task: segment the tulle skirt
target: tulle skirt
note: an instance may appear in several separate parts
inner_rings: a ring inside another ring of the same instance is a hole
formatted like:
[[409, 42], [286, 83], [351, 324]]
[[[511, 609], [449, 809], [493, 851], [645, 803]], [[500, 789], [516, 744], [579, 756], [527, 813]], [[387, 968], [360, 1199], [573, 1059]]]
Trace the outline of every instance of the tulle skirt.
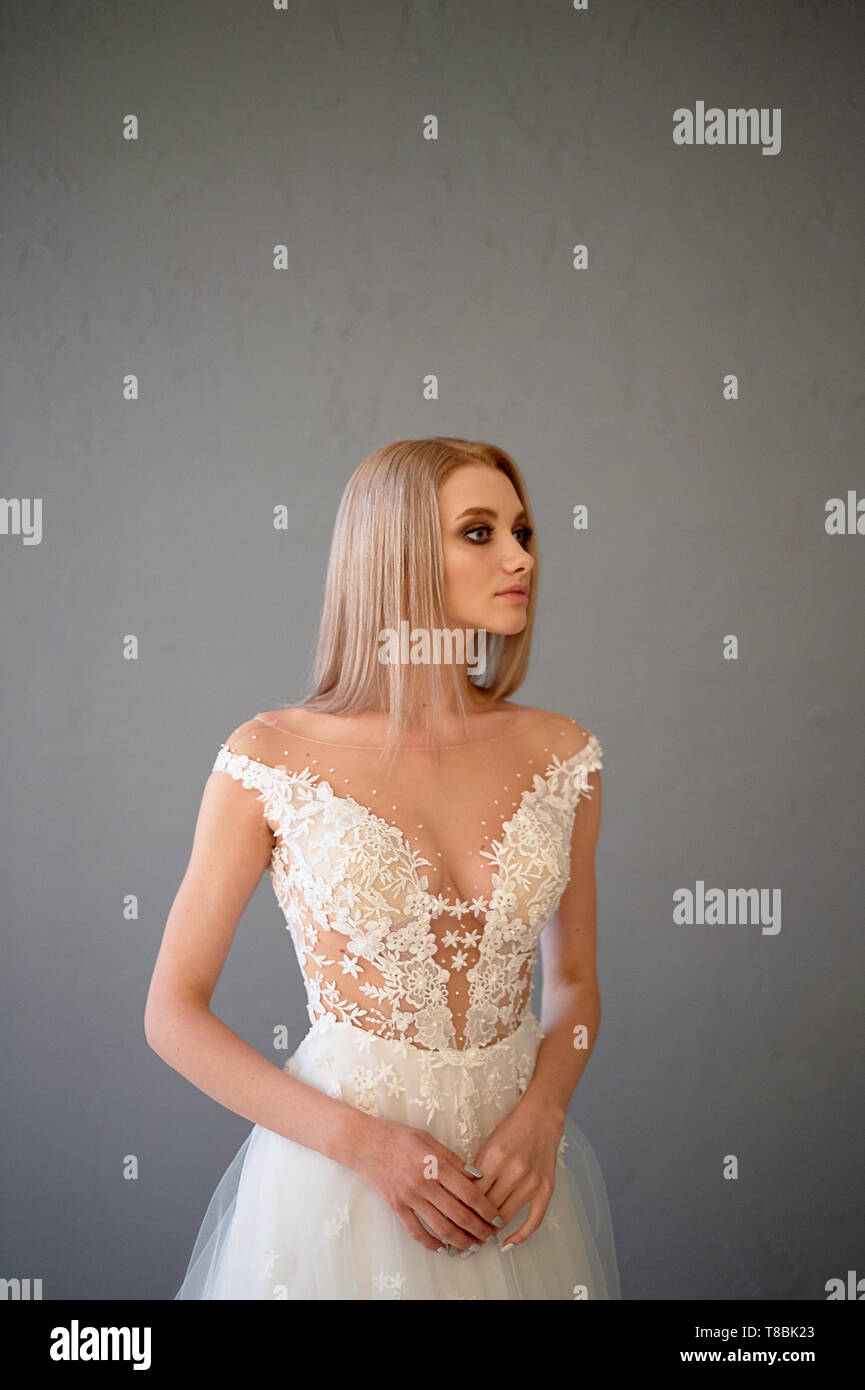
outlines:
[[[385, 1201], [352, 1170], [309, 1148], [255, 1125], [239, 1149], [210, 1199], [177, 1299], [275, 1300], [476, 1299], [504, 1300], [621, 1299], [608, 1197], [599, 1164], [585, 1135], [568, 1114], [557, 1161], [555, 1189], [541, 1226], [523, 1243], [503, 1252], [500, 1247], [528, 1216], [528, 1204], [492, 1239], [466, 1258], [429, 1250], [414, 1239]], [[535, 1016], [529, 1012], [515, 1032], [490, 1046], [440, 1052], [382, 1039], [346, 1021], [316, 1021], [284, 1068], [298, 1080], [368, 1112], [427, 1130], [470, 1164], [491, 1133], [516, 1106], [531, 1077], [542, 1032]]]

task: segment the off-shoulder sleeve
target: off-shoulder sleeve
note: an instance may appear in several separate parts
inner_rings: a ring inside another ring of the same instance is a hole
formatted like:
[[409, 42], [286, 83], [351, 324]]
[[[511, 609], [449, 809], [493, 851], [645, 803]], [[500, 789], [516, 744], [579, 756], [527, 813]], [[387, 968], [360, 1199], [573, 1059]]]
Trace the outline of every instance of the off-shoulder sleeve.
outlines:
[[587, 774], [603, 768], [603, 750], [599, 741], [593, 733], [587, 733], [586, 741], [582, 748], [574, 755], [577, 767], [583, 767]]
[[253, 755], [260, 750], [256, 746], [256, 732], [246, 724], [238, 727], [218, 749], [211, 772], [225, 772], [249, 791], [254, 791], [262, 805], [262, 813], [274, 835], [281, 835], [291, 818], [292, 786], [285, 768], [272, 766]]
[[597, 737], [569, 717], [561, 751], [553, 758], [551, 766], [551, 782], [554, 792], [575, 806], [582, 796], [590, 797], [592, 788], [589, 778], [591, 773], [601, 770], [603, 766], [603, 750]]

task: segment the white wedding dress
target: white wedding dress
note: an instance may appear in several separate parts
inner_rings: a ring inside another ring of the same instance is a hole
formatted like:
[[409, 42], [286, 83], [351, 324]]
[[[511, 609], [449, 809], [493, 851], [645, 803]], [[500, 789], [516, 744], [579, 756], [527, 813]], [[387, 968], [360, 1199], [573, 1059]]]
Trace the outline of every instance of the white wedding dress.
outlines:
[[[427, 1130], [470, 1164], [493, 1131], [515, 1109], [532, 1076], [543, 1031], [529, 1004], [537, 945], [568, 884], [573, 821], [603, 757], [599, 742], [568, 717], [539, 711], [511, 735], [431, 749], [402, 748], [386, 776], [377, 764], [380, 749], [308, 740], [259, 715], [235, 731], [220, 749], [212, 770], [230, 775], [256, 796], [276, 842], [268, 871], [306, 984], [310, 1029], [284, 1067], [292, 1077], [364, 1111]], [[233, 1159], [207, 1208], [177, 1299], [621, 1299], [608, 1199], [600, 1167], [586, 1137], [568, 1113], [557, 1162], [555, 1188], [542, 1224], [527, 1240], [504, 1252], [499, 1247], [526, 1220], [528, 1204], [499, 1233], [466, 1259], [429, 1250], [416, 1241], [384, 1200], [351, 1170], [314, 1150], [255, 1125]]]

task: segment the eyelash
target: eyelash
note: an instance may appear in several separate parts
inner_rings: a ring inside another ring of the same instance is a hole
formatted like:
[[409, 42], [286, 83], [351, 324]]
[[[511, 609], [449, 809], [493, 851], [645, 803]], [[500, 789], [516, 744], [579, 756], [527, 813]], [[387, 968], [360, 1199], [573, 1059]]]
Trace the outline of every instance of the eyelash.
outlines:
[[[522, 534], [525, 538], [521, 543], [524, 549], [527, 542], [534, 535], [533, 528], [527, 526], [517, 528], [514, 534]], [[489, 532], [493, 528], [484, 524], [478, 524], [463, 532], [463, 536], [468, 540], [474, 532], [481, 530]], [[481, 545], [489, 543], [489, 539], [481, 541], [475, 540], [470, 540], [470, 544]]]

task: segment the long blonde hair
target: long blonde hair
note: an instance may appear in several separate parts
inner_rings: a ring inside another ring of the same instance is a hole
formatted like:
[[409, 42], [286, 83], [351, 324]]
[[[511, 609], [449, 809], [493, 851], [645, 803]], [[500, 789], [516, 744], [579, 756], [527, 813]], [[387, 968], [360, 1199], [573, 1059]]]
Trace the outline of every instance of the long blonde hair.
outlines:
[[[336, 517], [326, 580], [324, 603], [310, 686], [301, 704], [317, 710], [348, 715], [376, 708], [388, 712], [386, 754], [394, 749], [408, 723], [423, 720], [435, 740], [442, 740], [448, 681], [455, 696], [464, 732], [466, 707], [458, 667], [451, 664], [384, 664], [379, 661], [377, 635], [384, 629], [400, 630], [400, 621], [408, 619], [409, 629], [442, 630], [448, 627], [444, 599], [444, 571], [438, 489], [452, 470], [467, 463], [481, 463], [500, 470], [509, 478], [526, 512], [527, 526], [534, 528], [525, 485], [516, 463], [504, 450], [491, 444], [450, 437], [399, 440], [379, 448], [361, 462], [346, 485]], [[514, 635], [489, 634], [485, 675], [472, 681], [489, 701], [506, 698], [520, 686], [527, 672], [536, 603], [538, 557], [535, 536], [530, 535], [524, 547], [534, 560], [526, 623], [522, 631]]]

